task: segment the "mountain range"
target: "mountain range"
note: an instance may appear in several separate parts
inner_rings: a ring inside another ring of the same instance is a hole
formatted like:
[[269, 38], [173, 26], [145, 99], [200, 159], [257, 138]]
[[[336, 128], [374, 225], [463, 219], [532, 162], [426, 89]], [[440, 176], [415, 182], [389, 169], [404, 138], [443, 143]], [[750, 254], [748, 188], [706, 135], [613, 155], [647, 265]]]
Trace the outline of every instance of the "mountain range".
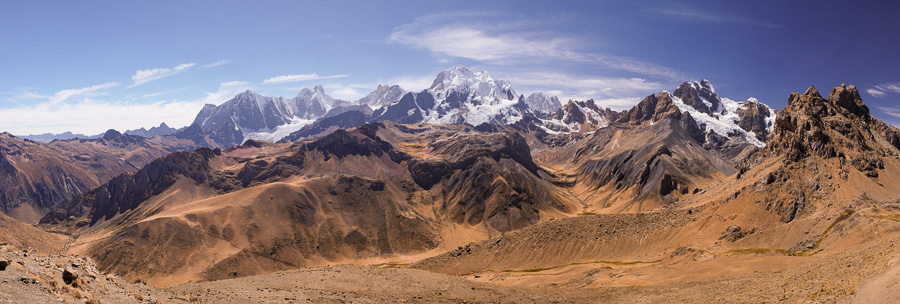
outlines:
[[321, 86], [302, 90], [295, 98], [266, 97], [247, 90], [222, 104], [205, 106], [190, 126], [175, 131], [165, 125], [133, 135], [110, 130], [98, 139], [69, 139], [44, 143], [0, 134], [0, 182], [4, 190], [1, 219], [0, 241], [41, 251], [1, 250], [0, 256], [26, 261], [14, 273], [45, 283], [61, 272], [46, 261], [66, 258], [90, 275], [79, 288], [61, 281], [30, 293], [75, 301], [73, 289], [103, 300], [166, 297], [174, 302], [206, 301], [296, 301], [529, 302], [777, 302], [833, 302], [882, 300], [896, 294], [900, 232], [900, 130], [872, 116], [854, 85], [835, 86], [825, 98], [815, 87], [788, 94], [788, 107], [777, 111], [754, 98], [738, 101], [722, 97], [708, 80], [683, 82], [673, 90], [648, 95], [627, 111], [613, 111], [592, 100], [563, 102], [545, 93], [519, 95], [509, 83], [459, 65], [440, 72], [429, 89], [410, 93], [397, 86], [381, 86], [357, 102], [330, 98]]
[[[407, 92], [398, 86], [379, 86], [375, 91], [356, 101], [341, 100], [330, 97], [321, 86], [303, 90], [294, 98], [262, 96], [248, 90], [217, 106], [208, 103], [198, 114], [191, 127], [210, 137], [216, 147], [226, 148], [238, 145], [249, 139], [275, 141], [319, 138], [339, 128], [354, 127], [377, 121], [390, 121], [399, 123], [468, 124], [476, 127], [482, 125], [513, 125], [522, 120], [549, 133], [587, 133], [606, 126], [621, 115], [592, 101], [570, 101], [563, 105], [558, 98], [542, 92], [536, 92], [528, 96], [517, 94], [508, 81], [494, 79], [486, 72], [475, 72], [463, 66], [455, 66], [439, 73], [430, 88], [419, 92]], [[706, 133], [712, 134], [710, 140], [724, 142], [732, 139], [762, 147], [776, 115], [768, 106], [754, 99], [738, 102], [718, 96], [710, 81], [704, 80], [697, 82], [685, 82], [674, 91], [673, 102], [680, 110], [691, 115]]]

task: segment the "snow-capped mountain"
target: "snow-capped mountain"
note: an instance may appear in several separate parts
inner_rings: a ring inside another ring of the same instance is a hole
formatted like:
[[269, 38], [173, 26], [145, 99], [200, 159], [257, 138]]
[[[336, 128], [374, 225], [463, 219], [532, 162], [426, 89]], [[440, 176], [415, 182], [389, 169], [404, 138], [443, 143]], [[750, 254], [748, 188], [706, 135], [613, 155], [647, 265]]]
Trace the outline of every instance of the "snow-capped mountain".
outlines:
[[[586, 133], [605, 127], [625, 114], [601, 107], [592, 100], [561, 103], [559, 99], [544, 92], [535, 92], [526, 97], [516, 93], [509, 81], [495, 79], [486, 71], [476, 72], [459, 65], [439, 72], [431, 86], [419, 92], [407, 92], [398, 86], [382, 85], [366, 96], [354, 102], [335, 99], [326, 94], [322, 86], [302, 90], [295, 98], [269, 97], [246, 91], [219, 106], [207, 105], [197, 115], [195, 122], [204, 132], [217, 136], [213, 140], [223, 146], [237, 145], [248, 139], [278, 141], [315, 123], [315, 130], [329, 130], [333, 128], [344, 128], [349, 121], [361, 123], [384, 120], [401, 123], [468, 124], [475, 126], [484, 124], [511, 125], [521, 121], [552, 134], [569, 133]], [[671, 96], [672, 111], [689, 114], [707, 137], [706, 143], [729, 144], [734, 139], [762, 147], [774, 123], [776, 112], [753, 98], [740, 102], [719, 96], [708, 80], [681, 83]], [[289, 138], [305, 138], [318, 132], [306, 131], [304, 136], [294, 136]], [[644, 122], [629, 121], [640, 125]]]
[[776, 114], [774, 110], [752, 97], [745, 101], [738, 102], [718, 95], [710, 82], [705, 79], [700, 81], [684, 82], [673, 92], [673, 103], [683, 112], [688, 113], [707, 134], [713, 133], [719, 136], [727, 138], [737, 136], [758, 147], [763, 147], [768, 133], [773, 129]]
[[[277, 140], [326, 115], [335, 105], [336, 100], [325, 93], [323, 87], [317, 86], [313, 89], [303, 89], [295, 98], [275, 97], [263, 96], [248, 90], [218, 106], [212, 105], [206, 105], [196, 117], [194, 123], [199, 125], [203, 130], [233, 133], [232, 129], [243, 134], [243, 140], [250, 139], [256, 139]], [[234, 143], [230, 142], [226, 144], [240, 144], [240, 142]]]
[[312, 90], [305, 88], [294, 98], [294, 104], [296, 105], [299, 112], [295, 113], [297, 117], [310, 119], [324, 116], [327, 112], [336, 106], [336, 100], [325, 93], [323, 87], [319, 85], [314, 87]]
[[486, 71], [474, 72], [462, 65], [458, 65], [440, 72], [429, 89], [437, 100], [444, 100], [454, 93], [468, 97], [474, 101], [514, 100], [516, 95], [508, 81], [502, 80], [494, 80]]
[[525, 105], [539, 118], [545, 119], [557, 112], [563, 108], [562, 104], [556, 96], [551, 96], [544, 92], [536, 92], [524, 98]]
[[391, 86], [385, 85], [379, 85], [376, 90], [357, 101], [357, 105], [366, 105], [373, 109], [378, 109], [387, 106], [389, 106], [399, 101], [405, 92], [400, 86], [396, 85]]
[[427, 110], [424, 116], [424, 122], [445, 124], [466, 123], [473, 125], [495, 122], [505, 124], [513, 123], [521, 119], [526, 112], [526, 108], [514, 91], [508, 81], [493, 79], [486, 71], [474, 72], [464, 66], [458, 65], [439, 73], [429, 90], [435, 101], [433, 108]]
[[211, 107], [207, 105], [195, 119], [195, 123], [199, 123], [203, 129], [215, 129], [229, 119], [233, 119], [240, 130], [245, 132], [250, 131], [260, 131], [271, 130], [290, 122], [292, 118], [307, 119], [314, 119], [324, 116], [333, 106], [334, 100], [324, 92], [321, 86], [317, 86], [314, 90], [304, 89], [293, 99], [282, 97], [273, 97], [263, 96], [248, 90], [239, 94], [230, 100], [218, 106]]
[[430, 88], [418, 93], [407, 93], [397, 102], [391, 105], [378, 115], [377, 120], [388, 120], [405, 123], [415, 123], [420, 122], [440, 124], [448, 124], [467, 123], [476, 126], [485, 123], [492, 123], [509, 124], [517, 122], [528, 112], [527, 107], [513, 89], [508, 81], [494, 79], [486, 72], [475, 72], [463, 66], [458, 65], [439, 73]]
[[561, 133], [582, 132], [589, 132], [609, 125], [609, 120], [608, 116], [613, 115], [615, 112], [608, 108], [601, 108], [595, 104], [594, 100], [580, 101], [574, 101], [570, 100], [564, 107], [561, 107], [548, 118], [538, 118], [541, 123], [540, 127], [546, 132], [556, 134]]

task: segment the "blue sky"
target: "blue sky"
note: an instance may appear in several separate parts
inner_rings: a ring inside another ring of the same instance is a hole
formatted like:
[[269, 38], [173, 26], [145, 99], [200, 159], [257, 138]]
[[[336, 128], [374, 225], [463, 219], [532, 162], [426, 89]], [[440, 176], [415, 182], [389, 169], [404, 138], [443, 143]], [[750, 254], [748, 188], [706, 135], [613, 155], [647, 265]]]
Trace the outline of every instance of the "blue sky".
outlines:
[[357, 99], [381, 84], [400, 84], [405, 90], [418, 91], [427, 87], [440, 70], [459, 64], [490, 72], [495, 78], [509, 80], [518, 92], [548, 91], [564, 100], [592, 98], [615, 109], [625, 109], [647, 94], [672, 89], [685, 80], [710, 79], [721, 95], [740, 101], [752, 96], [780, 110], [791, 91], [804, 91], [811, 83], [826, 95], [829, 88], [844, 83], [857, 85], [876, 116], [896, 125], [900, 120], [900, 40], [900, 27], [894, 16], [900, 9], [895, 2], [846, 3], [823, 1], [484, 1], [411, 1], [79, 1], [3, 2], [0, 11], [0, 130], [18, 134], [70, 131], [95, 135], [112, 127], [121, 130], [155, 126], [164, 121], [175, 128], [189, 124], [204, 103], [221, 103], [246, 88], [263, 94], [293, 97], [303, 88], [322, 84], [333, 98]]

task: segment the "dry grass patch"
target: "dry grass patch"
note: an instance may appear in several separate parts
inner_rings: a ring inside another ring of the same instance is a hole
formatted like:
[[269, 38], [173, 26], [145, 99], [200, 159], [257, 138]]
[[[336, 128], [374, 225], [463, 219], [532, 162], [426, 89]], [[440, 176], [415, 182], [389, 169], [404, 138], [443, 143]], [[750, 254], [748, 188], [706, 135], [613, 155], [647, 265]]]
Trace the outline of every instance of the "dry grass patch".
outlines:
[[618, 265], [623, 266], [640, 264], [644, 264], [657, 263], [662, 261], [662, 259], [658, 260], [652, 261], [615, 261], [603, 260], [584, 262], [579, 262], [556, 266], [542, 268], [520, 269], [510, 269], [504, 270], [501, 272], [516, 273], [529, 273], [538, 272], [560, 268], [568, 266], [582, 265], [595, 264], [599, 264]]
[[845, 209], [835, 221], [830, 224], [822, 233], [818, 239], [816, 240], [815, 245], [810, 251], [817, 249], [821, 243], [828, 235], [837, 224], [845, 220], [854, 214], [854, 210], [850, 209]]
[[727, 251], [720, 255], [734, 255], [757, 254], [769, 254], [774, 253], [781, 254], [787, 256], [805, 256], [809, 255], [805, 252], [799, 251], [792, 251], [784, 249], [774, 248], [744, 248], [740, 249], [735, 249]]
[[388, 269], [399, 268], [404, 267], [409, 265], [408, 263], [390, 262], [385, 262], [387, 263], [382, 263], [373, 265], [373, 266], [384, 269]]
[[503, 272], [512, 273], [531, 273], [538, 272], [555, 269], [556, 268], [562, 267], [563, 266], [559, 266], [555, 267], [541, 268], [521, 269], [519, 270], [511, 269], [503, 270]]

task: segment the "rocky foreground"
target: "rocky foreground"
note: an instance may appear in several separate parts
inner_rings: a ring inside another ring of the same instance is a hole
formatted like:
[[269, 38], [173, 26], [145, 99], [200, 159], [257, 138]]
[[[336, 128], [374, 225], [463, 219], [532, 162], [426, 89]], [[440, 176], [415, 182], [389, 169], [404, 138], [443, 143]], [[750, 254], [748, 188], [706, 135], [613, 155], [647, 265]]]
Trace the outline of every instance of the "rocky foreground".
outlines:
[[17, 250], [7, 245], [0, 245], [0, 302], [30, 303], [187, 303], [191, 301], [190, 296], [178, 295], [151, 287], [139, 282], [135, 283], [128, 282], [114, 275], [100, 273], [90, 258], [58, 255], [46, 256], [37, 254], [35, 250]]

